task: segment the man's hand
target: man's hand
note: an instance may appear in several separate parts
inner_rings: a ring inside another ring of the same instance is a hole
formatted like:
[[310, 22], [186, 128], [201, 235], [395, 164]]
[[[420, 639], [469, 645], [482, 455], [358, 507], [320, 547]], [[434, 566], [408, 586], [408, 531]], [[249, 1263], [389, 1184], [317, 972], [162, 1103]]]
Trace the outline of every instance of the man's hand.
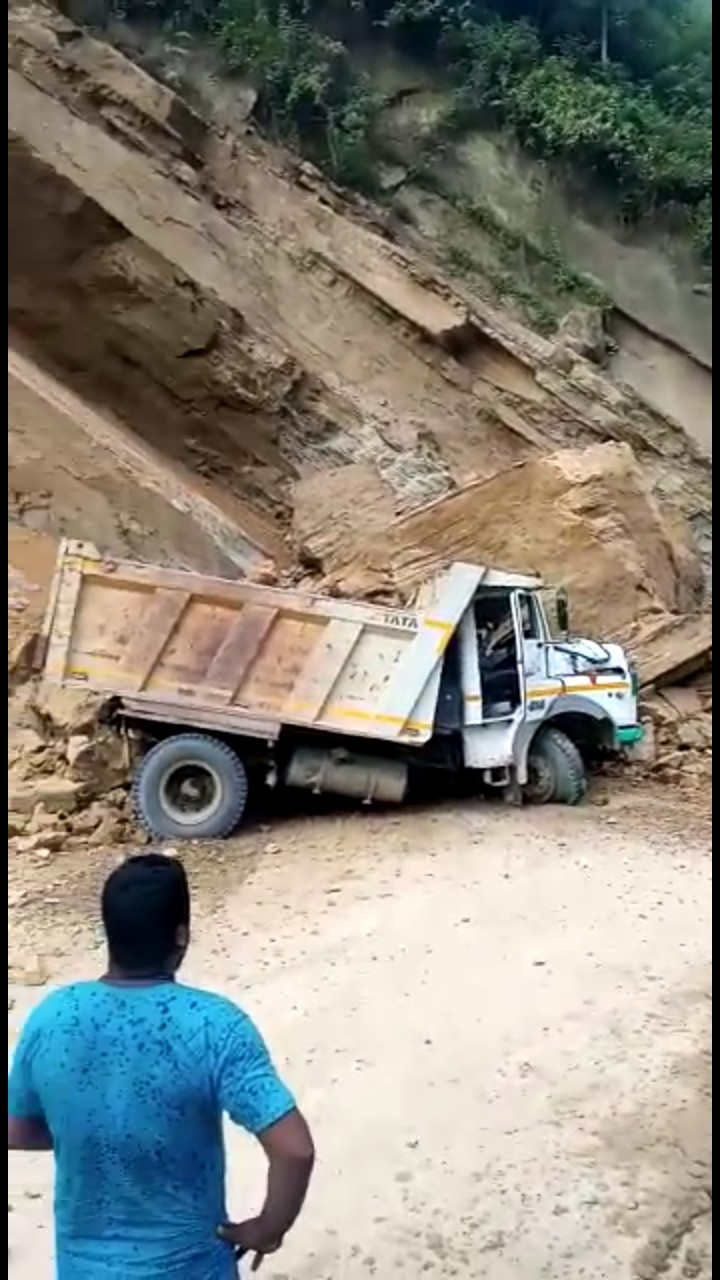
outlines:
[[283, 1237], [272, 1231], [260, 1216], [238, 1224], [229, 1223], [218, 1227], [218, 1235], [235, 1249], [238, 1259], [248, 1253], [255, 1254], [250, 1269], [257, 1272], [265, 1255], [276, 1252], [282, 1245]]
[[239, 1256], [248, 1252], [254, 1254], [251, 1270], [257, 1271], [265, 1255], [275, 1252], [281, 1247], [285, 1235], [293, 1225], [301, 1209], [310, 1179], [315, 1156], [313, 1142], [306, 1122], [297, 1110], [293, 1109], [284, 1117], [257, 1135], [269, 1162], [267, 1191], [264, 1206], [259, 1216], [239, 1224], [225, 1224], [218, 1228], [219, 1237], [234, 1246]]

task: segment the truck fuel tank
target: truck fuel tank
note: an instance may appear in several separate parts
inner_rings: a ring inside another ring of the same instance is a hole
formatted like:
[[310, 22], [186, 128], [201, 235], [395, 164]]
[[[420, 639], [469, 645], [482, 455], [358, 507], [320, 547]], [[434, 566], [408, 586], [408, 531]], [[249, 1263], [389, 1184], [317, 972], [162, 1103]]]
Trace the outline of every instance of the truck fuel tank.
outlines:
[[295, 749], [283, 779], [287, 786], [309, 790], [318, 793], [330, 793], [345, 796], [365, 802], [401, 803], [406, 795], [408, 780], [408, 766], [402, 762], [348, 751], [343, 748], [327, 749], [303, 746]]

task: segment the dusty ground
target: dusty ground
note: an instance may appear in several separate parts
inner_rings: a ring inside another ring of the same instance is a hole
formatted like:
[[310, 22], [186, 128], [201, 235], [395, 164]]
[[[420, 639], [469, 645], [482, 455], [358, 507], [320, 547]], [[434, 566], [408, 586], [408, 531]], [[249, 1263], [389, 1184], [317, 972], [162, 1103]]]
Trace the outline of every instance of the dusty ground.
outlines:
[[[196, 938], [187, 976], [241, 1000], [258, 1017], [313, 1123], [321, 1158], [305, 1217], [283, 1252], [263, 1267], [267, 1280], [340, 1280], [453, 1277], [459, 1280], [604, 1280], [709, 1277], [710, 885], [706, 818], [672, 793], [625, 788], [578, 810], [514, 811], [473, 803], [387, 815], [377, 813], [292, 817], [215, 849], [192, 849], [187, 859], [197, 902]], [[9, 1046], [25, 1011], [42, 993], [36, 983], [97, 972], [102, 961], [95, 921], [96, 890], [118, 851], [17, 855], [10, 866], [10, 956], [18, 982], [9, 987]], [[50, 1163], [45, 1157], [12, 1157], [9, 1194], [9, 1277], [50, 1277]], [[241, 1214], [257, 1199], [262, 1171], [250, 1143], [233, 1136], [231, 1147], [232, 1207]]]

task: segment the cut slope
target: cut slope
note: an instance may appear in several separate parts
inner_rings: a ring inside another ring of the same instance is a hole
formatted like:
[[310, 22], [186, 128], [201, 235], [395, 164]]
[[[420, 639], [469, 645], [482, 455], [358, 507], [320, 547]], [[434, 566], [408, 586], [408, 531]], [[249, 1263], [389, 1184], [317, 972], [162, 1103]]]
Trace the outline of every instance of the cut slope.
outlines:
[[252, 541], [223, 509], [202, 493], [200, 486], [177, 466], [173, 467], [119, 425], [90, 407], [27, 357], [8, 348], [8, 512], [10, 521], [54, 538], [64, 534], [98, 541], [106, 550], [119, 554], [151, 557], [217, 572], [251, 572], [263, 565], [271, 548]]
[[678, 503], [709, 550], [709, 464], [676, 426], [603, 378], [581, 359], [573, 360], [490, 308], [458, 299], [429, 268], [339, 201], [305, 165], [299, 168], [258, 140], [219, 133], [133, 64], [40, 5], [10, 13], [10, 312], [14, 325], [76, 385], [107, 404], [153, 445], [290, 527], [295, 482], [349, 463], [365, 463], [378, 470], [397, 513], [556, 447], [615, 439], [630, 441], [653, 488]]

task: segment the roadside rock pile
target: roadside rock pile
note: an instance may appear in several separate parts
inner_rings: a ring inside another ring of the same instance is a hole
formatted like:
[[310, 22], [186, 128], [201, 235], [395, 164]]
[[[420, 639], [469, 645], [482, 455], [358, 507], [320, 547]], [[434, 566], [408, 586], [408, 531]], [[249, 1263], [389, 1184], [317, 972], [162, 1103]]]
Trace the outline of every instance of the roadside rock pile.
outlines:
[[629, 646], [641, 682], [640, 716], [645, 725], [646, 734], [635, 755], [636, 761], [662, 780], [690, 788], [710, 787], [712, 775], [712, 618], [710, 612], [700, 612], [693, 615], [653, 620], [629, 638]]
[[102, 721], [103, 702], [95, 696], [48, 686], [39, 688], [28, 682], [9, 701], [8, 748], [8, 840], [20, 852], [51, 850], [89, 844], [98, 846], [120, 844], [131, 835], [132, 823], [128, 798], [129, 745]]
[[708, 669], [686, 684], [671, 685], [653, 691], [641, 701], [641, 716], [646, 726], [648, 762], [652, 773], [664, 781], [675, 783], [691, 788], [710, 787], [712, 779], [712, 672]]

